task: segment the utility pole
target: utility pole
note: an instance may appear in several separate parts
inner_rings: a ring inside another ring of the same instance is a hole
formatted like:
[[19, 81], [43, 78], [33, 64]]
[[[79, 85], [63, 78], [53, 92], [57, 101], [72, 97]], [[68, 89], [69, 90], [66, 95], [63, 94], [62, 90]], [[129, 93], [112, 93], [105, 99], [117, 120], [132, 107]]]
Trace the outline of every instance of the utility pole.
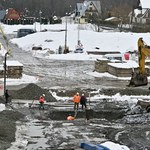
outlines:
[[6, 90], [6, 76], [7, 74], [6, 73], [7, 69], [6, 71], [7, 64], [6, 64], [8, 52], [5, 53], [4, 66], [4, 96], [6, 100], [5, 94]]
[[41, 17], [42, 11], [40, 9], [39, 13], [40, 17], [40, 33], [41, 31], [42, 18]]
[[80, 45], [80, 17], [78, 15], [78, 36], [77, 45]]
[[11, 53], [10, 52], [8, 46], [8, 40], [4, 32], [3, 33], [3, 29], [2, 28], [0, 24], [0, 32], [1, 32], [6, 43], [6, 48], [7, 52], [5, 53], [4, 64], [4, 97], [6, 101], [5, 93], [6, 91], [6, 77], [7, 73], [6, 75], [7, 69], [6, 71], [7, 65], [7, 55]]
[[66, 14], [66, 18], [65, 22], [66, 20], [65, 25], [65, 45], [64, 52], [66, 55], [67, 51], [67, 12]]
[[34, 17], [34, 28], [36, 32], [36, 17]]

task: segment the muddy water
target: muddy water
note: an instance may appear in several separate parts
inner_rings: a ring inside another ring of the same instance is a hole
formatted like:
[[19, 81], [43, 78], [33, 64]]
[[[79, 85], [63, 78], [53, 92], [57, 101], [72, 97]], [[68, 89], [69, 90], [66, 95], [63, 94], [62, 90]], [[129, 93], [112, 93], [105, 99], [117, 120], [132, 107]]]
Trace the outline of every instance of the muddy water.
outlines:
[[38, 120], [32, 120], [26, 125], [28, 126], [28, 130], [26, 134], [26, 135], [28, 138], [28, 143], [26, 147], [27, 150], [30, 149], [28, 150], [33, 149], [46, 149], [50, 147], [48, 146], [50, 145], [46, 144], [48, 140], [47, 139], [45, 136], [44, 131], [45, 126], [46, 122]]
[[[116, 116], [117, 112], [119, 114], [121, 113], [120, 109], [123, 110], [122, 106], [116, 108], [111, 102], [107, 104], [107, 108], [103, 102], [99, 106], [97, 103], [91, 104], [93, 108], [96, 112], [90, 120], [86, 121], [84, 114], [84, 111], [80, 110], [79, 111], [76, 119], [72, 121], [67, 121], [66, 118], [68, 113], [72, 112], [73, 105], [67, 104], [65, 108], [65, 103], [59, 102], [54, 104], [54, 102], [50, 107], [50, 109], [46, 108], [45, 110], [40, 110], [37, 108], [30, 109], [26, 108], [23, 108], [22, 104], [15, 107], [26, 113], [27, 117], [27, 121], [23, 123], [23, 122], [18, 125], [21, 126], [22, 124], [22, 129], [17, 129], [21, 136], [18, 136], [19, 141], [25, 141], [24, 145], [24, 149], [29, 150], [33, 150], [40, 149], [38, 150], [49, 149], [53, 150], [60, 149], [66, 149], [71, 148], [75, 149], [79, 148], [80, 142], [90, 142], [94, 144], [98, 144], [107, 141], [111, 141], [128, 146], [132, 150], [149, 150], [150, 146], [149, 139], [150, 141], [150, 114], [125, 115], [121, 115]], [[109, 115], [113, 117], [104, 117]], [[22, 146], [18, 144], [19, 148]], [[98, 107], [101, 109], [98, 111]]]

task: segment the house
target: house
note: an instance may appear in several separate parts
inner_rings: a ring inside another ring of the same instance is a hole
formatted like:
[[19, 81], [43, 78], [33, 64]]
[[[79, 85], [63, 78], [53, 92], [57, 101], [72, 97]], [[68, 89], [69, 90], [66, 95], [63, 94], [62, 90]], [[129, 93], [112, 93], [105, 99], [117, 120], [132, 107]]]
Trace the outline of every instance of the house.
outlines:
[[100, 1], [96, 0], [91, 0], [89, 1], [87, 0], [82, 3], [78, 3], [76, 4], [75, 15], [75, 23], [80, 23], [82, 24], [91, 22], [91, 20], [93, 16], [96, 17], [100, 17], [101, 15], [101, 6]]
[[9, 8], [6, 12], [5, 20], [6, 19], [11, 19], [9, 20], [13, 19], [16, 20], [20, 19], [20, 13], [16, 10], [12, 8]]
[[8, 8], [10, 9], [6, 10], [6, 14], [4, 20], [5, 23], [10, 24], [18, 23], [21, 17], [19, 12], [16, 10], [12, 8]]
[[134, 11], [129, 14], [130, 19], [130, 23], [145, 24], [150, 24], [150, 1], [148, 0], [139, 0], [138, 4], [136, 9], [132, 10]]

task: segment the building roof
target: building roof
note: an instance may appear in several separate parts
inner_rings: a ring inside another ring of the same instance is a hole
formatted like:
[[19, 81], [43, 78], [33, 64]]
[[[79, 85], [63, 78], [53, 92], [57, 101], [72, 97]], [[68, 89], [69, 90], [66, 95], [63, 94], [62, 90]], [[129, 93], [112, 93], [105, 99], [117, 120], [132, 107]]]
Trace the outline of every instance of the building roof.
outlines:
[[92, 2], [95, 6], [98, 12], [101, 13], [101, 5], [100, 1], [96, 0], [92, 0], [89, 2]]
[[143, 8], [145, 9], [140, 10], [138, 9], [134, 9], [134, 11], [135, 17], [139, 17], [139, 15], [144, 15], [147, 10], [148, 9]]
[[19, 61], [13, 60], [7, 60], [6, 63], [7, 66], [22, 66], [23, 68], [23, 63], [22, 65]]
[[6, 19], [20, 19], [20, 13], [14, 9], [12, 8], [8, 8], [10, 9], [6, 10], [6, 17], [5, 15]]
[[120, 19], [116, 17], [112, 17], [105, 19], [105, 21], [119, 21]]
[[5, 17], [6, 11], [4, 10], [0, 10], [0, 20], [1, 20]]
[[150, 8], [150, 0], [140, 0], [141, 6], [143, 8]]

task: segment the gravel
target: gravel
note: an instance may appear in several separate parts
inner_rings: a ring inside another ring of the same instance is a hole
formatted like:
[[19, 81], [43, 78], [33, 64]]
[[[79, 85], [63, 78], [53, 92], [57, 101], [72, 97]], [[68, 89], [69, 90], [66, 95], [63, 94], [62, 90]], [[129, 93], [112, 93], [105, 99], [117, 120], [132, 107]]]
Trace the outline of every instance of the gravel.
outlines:
[[4, 110], [6, 111], [2, 111], [0, 114], [0, 149], [3, 150], [4, 150], [10, 147], [12, 141], [13, 143], [15, 140], [16, 125], [16, 121], [21, 119], [24, 118], [24, 115], [16, 111], [8, 110]]
[[12, 90], [10, 91], [10, 95], [11, 95], [13, 99], [19, 99], [28, 100], [39, 99], [39, 97], [43, 94], [45, 94], [45, 100], [48, 102], [55, 102], [56, 100], [52, 95], [47, 89], [43, 89], [35, 84], [31, 83], [32, 84], [29, 84], [25, 87], [21, 89], [17, 90]]
[[[0, 112], [0, 150], [5, 150], [11, 146], [11, 143], [15, 141], [16, 123], [16, 121], [18, 121], [22, 119], [22, 121], [25, 121], [25, 117], [24, 119], [25, 114], [24, 111], [20, 111], [16, 109], [12, 109], [14, 108], [9, 104], [7, 105], [6, 106], [6, 110]], [[38, 99], [40, 95], [45, 94], [45, 97], [46, 101], [50, 101], [52, 102], [57, 100], [52, 96], [48, 90], [40, 88], [40, 87], [35, 84], [30, 84], [25, 87], [21, 89], [17, 90], [9, 90], [9, 94], [11, 95], [11, 98], [15, 99], [19, 99], [30, 100], [36, 98]], [[5, 103], [5, 101], [3, 97], [0, 97], [0, 103]]]
[[130, 95], [128, 96], [135, 95], [149, 95], [150, 94], [150, 90], [149, 89], [145, 89], [134, 87], [131, 87], [127, 88], [113, 88], [103, 89], [105, 88], [101, 89], [100, 93], [110, 96], [114, 95], [118, 93], [120, 93], [120, 95]]

